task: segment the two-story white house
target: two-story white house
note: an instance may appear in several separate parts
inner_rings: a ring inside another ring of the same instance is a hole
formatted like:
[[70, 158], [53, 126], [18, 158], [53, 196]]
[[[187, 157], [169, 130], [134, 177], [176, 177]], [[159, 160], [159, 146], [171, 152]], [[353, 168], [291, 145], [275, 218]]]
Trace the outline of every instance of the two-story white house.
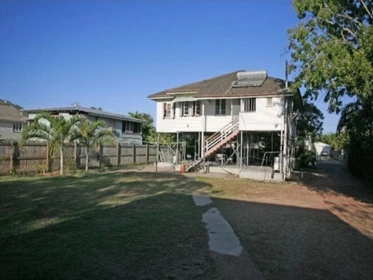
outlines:
[[76, 103], [75, 102], [73, 106], [65, 107], [48, 108], [26, 109], [21, 111], [28, 113], [28, 121], [32, 122], [39, 113], [44, 112], [48, 112], [53, 115], [63, 116], [65, 118], [69, 118], [74, 115], [78, 115], [84, 117], [90, 121], [103, 120], [108, 128], [111, 128], [115, 136], [118, 143], [125, 144], [131, 144], [142, 145], [142, 120], [136, 119], [125, 115], [108, 112], [94, 108], [84, 107]]
[[263, 162], [272, 155], [284, 159], [282, 169], [286, 167], [290, 153], [291, 137], [295, 136], [295, 128], [292, 121], [293, 99], [294, 94], [288, 89], [286, 81], [268, 76], [266, 71], [246, 71], [240, 70], [213, 78], [162, 91], [147, 97], [156, 102], [156, 129], [158, 133], [196, 133], [200, 140], [199, 161], [209, 158], [220, 151], [228, 143], [236, 142], [235, 161], [240, 164], [250, 164]]

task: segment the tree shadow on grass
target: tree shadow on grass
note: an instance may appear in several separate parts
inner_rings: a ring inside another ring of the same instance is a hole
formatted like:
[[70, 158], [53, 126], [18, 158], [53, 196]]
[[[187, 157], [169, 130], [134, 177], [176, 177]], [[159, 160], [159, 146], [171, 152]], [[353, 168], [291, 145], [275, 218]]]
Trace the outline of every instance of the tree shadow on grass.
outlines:
[[0, 269], [3, 279], [160, 279], [174, 278], [176, 274], [179, 279], [190, 279], [197, 278], [201, 275], [209, 275], [212, 280], [216, 278], [207, 247], [208, 241], [200, 218], [204, 209], [196, 208], [190, 194], [200, 189], [210, 187], [208, 184], [191, 180], [179, 174], [159, 173], [118, 172], [97, 174], [80, 177], [28, 178], [0, 182], [0, 206], [2, 213], [0, 221], [0, 245], [2, 249], [0, 253]]
[[328, 211], [215, 198], [213, 204], [205, 207], [196, 207], [189, 193], [212, 187], [205, 183], [191, 180], [179, 174], [159, 173], [120, 172], [76, 177], [45, 178], [38, 180], [26, 179], [2, 181], [0, 185], [0, 206], [2, 215], [0, 221], [0, 269], [3, 279], [177, 279], [221, 279], [209, 253], [207, 232], [201, 220], [204, 212], [211, 207], [217, 207], [232, 226], [246, 250], [266, 279], [368, 279], [373, 273], [373, 242]]
[[179, 174], [142, 172], [113, 172], [109, 173], [90, 174], [83, 176], [47, 177], [27, 177], [0, 181], [0, 207], [5, 213], [0, 221], [8, 224], [19, 225], [19, 230], [22, 231], [22, 225], [28, 226], [30, 213], [32, 213], [34, 219], [69, 219], [72, 217], [77, 217], [88, 211], [94, 210], [98, 207], [107, 207], [129, 203], [133, 200], [155, 195], [166, 193], [191, 193], [203, 188], [211, 188], [208, 184], [191, 180]]
[[300, 173], [294, 176], [294, 179], [308, 188], [321, 194], [329, 194], [340, 195], [353, 198], [359, 201], [373, 204], [373, 189], [365, 185], [357, 179], [351, 176], [343, 163], [331, 159], [329, 160], [319, 161], [317, 169], [307, 170], [303, 173], [303, 178], [300, 177]]
[[266, 279], [371, 279], [373, 272], [373, 240], [363, 235], [327, 210], [321, 210], [232, 200], [213, 198], [214, 202], [230, 223], [241, 241], [243, 246]]

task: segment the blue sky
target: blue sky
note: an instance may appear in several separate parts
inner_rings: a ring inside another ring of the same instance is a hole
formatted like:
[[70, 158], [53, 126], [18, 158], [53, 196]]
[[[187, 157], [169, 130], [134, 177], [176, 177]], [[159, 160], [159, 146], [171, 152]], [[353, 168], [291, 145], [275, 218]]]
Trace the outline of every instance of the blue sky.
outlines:
[[[298, 23], [290, 0], [245, 1], [241, 0], [177, 0], [77, 1], [3, 1], [0, 11], [0, 98], [9, 100], [26, 108], [63, 106], [67, 106], [76, 101], [83, 106], [101, 106], [104, 110], [125, 114], [132, 111], [148, 112], [155, 116], [155, 103], [147, 99], [148, 95], [162, 90], [241, 69], [250, 70], [266, 69], [271, 76], [284, 78], [284, 65], [286, 58], [287, 30]], [[315, 103], [325, 112], [324, 131], [334, 131], [339, 116], [326, 114], [325, 110], [327, 106], [320, 100]]]

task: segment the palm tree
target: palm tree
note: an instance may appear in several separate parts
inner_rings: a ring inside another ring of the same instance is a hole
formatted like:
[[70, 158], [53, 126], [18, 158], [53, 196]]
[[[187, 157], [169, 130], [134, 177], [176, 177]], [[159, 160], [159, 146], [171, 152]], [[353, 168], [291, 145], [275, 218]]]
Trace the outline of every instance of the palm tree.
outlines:
[[33, 123], [27, 127], [25, 129], [22, 133], [21, 144], [22, 145], [28, 141], [48, 141], [49, 147], [52, 151], [56, 151], [58, 149], [60, 153], [60, 175], [64, 175], [64, 158], [63, 154], [66, 146], [73, 141], [72, 137], [73, 131], [77, 129], [77, 125], [83, 120], [78, 116], [74, 116], [69, 119], [66, 119], [62, 116], [53, 116], [49, 113], [41, 113], [37, 115]]
[[78, 130], [75, 130], [72, 136], [72, 139], [77, 141], [85, 147], [86, 151], [85, 168], [85, 172], [88, 173], [89, 153], [90, 149], [95, 146], [102, 144], [114, 144], [116, 143], [114, 134], [111, 130], [107, 129], [104, 121], [100, 120], [93, 122], [87, 120], [83, 120], [79, 125]]
[[337, 134], [344, 130], [358, 134], [361, 133], [364, 135], [368, 134], [371, 138], [373, 135], [373, 110], [372, 106], [373, 102], [370, 98], [363, 99], [359, 97], [356, 101], [348, 104], [342, 109], [340, 119], [337, 126]]

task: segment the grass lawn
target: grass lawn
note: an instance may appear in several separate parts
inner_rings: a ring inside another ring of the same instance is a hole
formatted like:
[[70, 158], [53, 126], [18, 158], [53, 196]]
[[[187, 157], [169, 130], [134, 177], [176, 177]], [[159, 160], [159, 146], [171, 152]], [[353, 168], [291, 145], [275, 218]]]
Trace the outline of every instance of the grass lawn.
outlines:
[[0, 177], [0, 279], [188, 279], [215, 279], [217, 276], [209, 254], [207, 237], [201, 217], [206, 208], [197, 208], [189, 194], [197, 189], [210, 187], [204, 182], [194, 183], [178, 174], [122, 172], [112, 172], [78, 177], [22, 178]]
[[[373, 272], [373, 199], [362, 193], [365, 199], [360, 200], [333, 192], [318, 191], [316, 182], [310, 187], [294, 184], [263, 183], [233, 178], [219, 178], [199, 177], [195, 179], [175, 173], [155, 173], [117, 170], [83, 176], [51, 177], [0, 177], [0, 279], [214, 279], [220, 279], [221, 266], [218, 270], [208, 247], [208, 239], [201, 215], [211, 207], [217, 207], [231, 225], [251, 259], [266, 279], [371, 279]], [[212, 196], [213, 204], [203, 207], [195, 207], [191, 193], [203, 193]]]

